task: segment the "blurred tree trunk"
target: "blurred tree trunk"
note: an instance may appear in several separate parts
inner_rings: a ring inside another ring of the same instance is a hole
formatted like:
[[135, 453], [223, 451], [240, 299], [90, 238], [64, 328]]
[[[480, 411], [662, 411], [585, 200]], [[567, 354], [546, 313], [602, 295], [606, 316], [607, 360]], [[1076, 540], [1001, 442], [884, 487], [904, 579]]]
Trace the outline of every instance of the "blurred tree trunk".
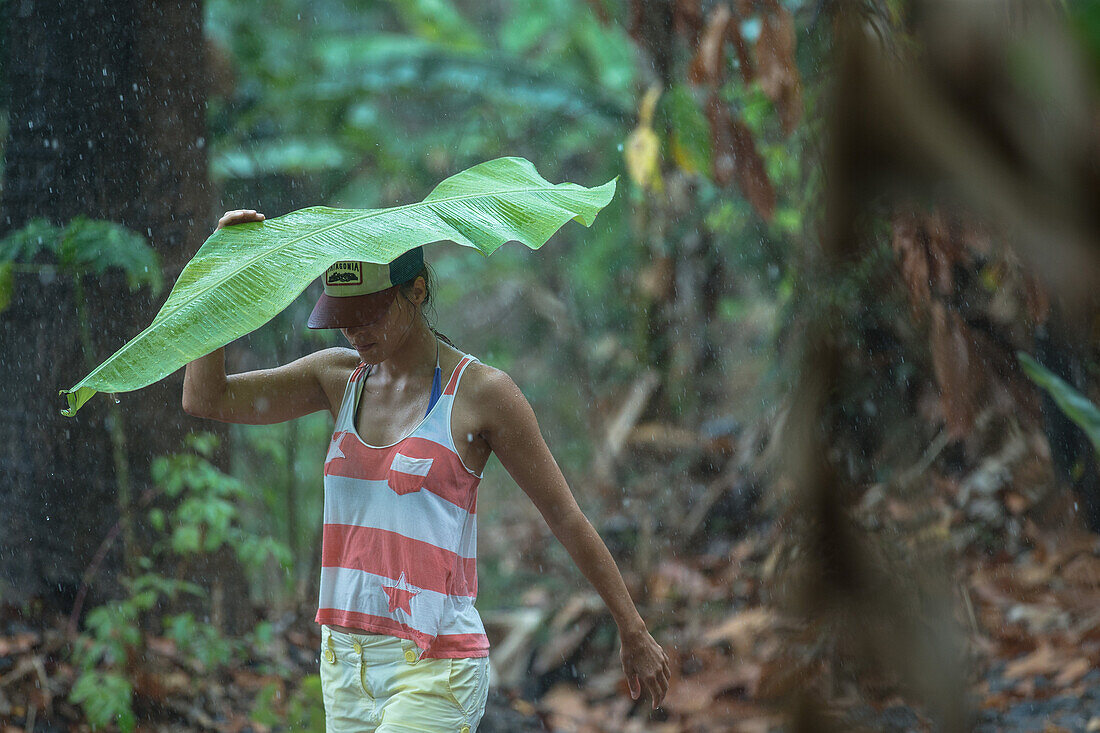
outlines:
[[[160, 256], [169, 285], [207, 235], [212, 203], [207, 184], [206, 87], [201, 0], [165, 3], [64, 0], [58, 3], [4, 3], [10, 119], [0, 203], [0, 233], [8, 233], [38, 216], [63, 225], [78, 214], [118, 222], [147, 237]], [[125, 433], [124, 459], [134, 500], [150, 487], [149, 467], [154, 456], [180, 450], [184, 433], [195, 424], [180, 409], [181, 372], [137, 393], [124, 395], [115, 410], [108, 397], [96, 397], [74, 419], [63, 418], [58, 390], [72, 385], [84, 375], [87, 356], [81, 350], [72, 283], [67, 279], [17, 273], [10, 307], [0, 315], [0, 381], [9, 392], [0, 419], [0, 587], [4, 601], [39, 601], [45, 608], [68, 612], [100, 543], [119, 519], [117, 475], [108, 421], [120, 419]], [[84, 279], [95, 363], [99, 363], [150, 322], [164, 294], [155, 303], [147, 290], [131, 294], [120, 272], [111, 271], [106, 277]], [[93, 585], [92, 598], [110, 589], [123, 559], [116, 541]]]
[[[660, 381], [646, 408], [645, 420], [697, 422], [707, 406], [713, 406], [717, 395], [711, 390], [719, 383], [712, 373], [717, 366], [708, 331], [715, 316], [722, 277], [722, 258], [698, 218], [705, 208], [699, 204], [697, 187], [665, 155], [660, 161], [664, 190], [649, 192], [644, 209], [634, 222], [638, 238], [648, 246], [649, 264], [640, 276], [640, 290], [645, 300], [644, 350], [648, 365], [656, 370]], [[638, 0], [631, 4], [630, 30], [634, 39], [649, 56], [659, 89], [667, 92], [686, 72], [677, 61], [677, 12], [670, 3]], [[669, 139], [668, 129], [658, 129], [661, 139]]]

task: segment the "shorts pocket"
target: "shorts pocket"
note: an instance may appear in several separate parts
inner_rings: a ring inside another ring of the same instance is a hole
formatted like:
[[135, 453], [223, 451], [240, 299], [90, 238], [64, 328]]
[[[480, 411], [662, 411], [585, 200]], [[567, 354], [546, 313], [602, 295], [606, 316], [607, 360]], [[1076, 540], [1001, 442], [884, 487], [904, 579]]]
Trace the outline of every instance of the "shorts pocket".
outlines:
[[479, 718], [485, 706], [487, 695], [489, 670], [487, 657], [481, 658], [451, 658], [448, 676], [448, 687], [453, 701], [465, 716], [475, 716]]
[[362, 721], [369, 720], [374, 713], [375, 701], [369, 692], [367, 682], [363, 676], [363, 665], [351, 661], [338, 656], [327, 662], [322, 656], [320, 671], [321, 687], [326, 719], [326, 729], [330, 731], [348, 731], [361, 729]]

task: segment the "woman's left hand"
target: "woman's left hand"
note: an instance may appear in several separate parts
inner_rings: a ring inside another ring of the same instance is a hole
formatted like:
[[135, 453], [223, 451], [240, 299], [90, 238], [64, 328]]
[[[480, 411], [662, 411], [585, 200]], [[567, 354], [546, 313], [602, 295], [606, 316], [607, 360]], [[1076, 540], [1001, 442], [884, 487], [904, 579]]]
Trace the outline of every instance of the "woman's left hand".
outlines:
[[621, 633], [621, 660], [632, 698], [638, 700], [644, 690], [651, 697], [653, 710], [659, 706], [668, 689], [670, 677], [669, 656], [644, 628], [633, 632]]

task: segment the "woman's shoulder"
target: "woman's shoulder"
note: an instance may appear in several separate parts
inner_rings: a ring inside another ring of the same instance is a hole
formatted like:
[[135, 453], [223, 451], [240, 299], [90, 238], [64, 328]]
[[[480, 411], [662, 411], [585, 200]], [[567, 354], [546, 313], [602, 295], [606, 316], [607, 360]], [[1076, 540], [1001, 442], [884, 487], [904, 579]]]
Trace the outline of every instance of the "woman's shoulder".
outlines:
[[315, 352], [311, 355], [315, 359], [319, 369], [325, 369], [351, 372], [361, 363], [357, 352], [351, 348], [337, 346], [324, 349]]
[[445, 376], [454, 372], [464, 358], [471, 356], [471, 360], [463, 372], [462, 379], [463, 391], [470, 391], [473, 385], [481, 386], [507, 376], [503, 371], [483, 363], [475, 355], [466, 353], [440, 340], [440, 366]]
[[[484, 435], [494, 433], [501, 429], [518, 423], [535, 424], [532, 408], [516, 383], [504, 370], [475, 360], [466, 367], [455, 397], [455, 417], [452, 427], [457, 435], [467, 434]], [[447, 354], [457, 364], [465, 354], [456, 350]], [[441, 350], [441, 367], [445, 366]]]
[[443, 379], [446, 380], [454, 371], [465, 357], [472, 356], [458, 349], [442, 339], [438, 339], [438, 358], [439, 366], [442, 372]]
[[361, 363], [358, 354], [354, 349], [343, 347], [331, 347], [313, 353], [311, 357], [315, 365], [315, 374], [332, 403], [338, 406], [343, 396], [346, 385], [352, 373]]
[[[501, 406], [523, 396], [518, 387], [509, 375], [501, 369], [484, 363], [479, 360], [474, 360], [468, 365], [463, 373], [461, 385], [464, 401], [484, 407]], [[456, 351], [456, 363], [464, 355]]]

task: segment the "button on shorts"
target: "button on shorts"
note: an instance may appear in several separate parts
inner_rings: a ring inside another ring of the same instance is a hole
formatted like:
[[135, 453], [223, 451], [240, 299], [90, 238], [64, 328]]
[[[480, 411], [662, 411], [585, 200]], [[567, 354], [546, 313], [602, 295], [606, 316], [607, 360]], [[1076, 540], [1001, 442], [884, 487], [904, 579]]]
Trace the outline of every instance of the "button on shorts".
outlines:
[[454, 659], [420, 658], [422, 650], [411, 641], [387, 635], [353, 635], [322, 625], [320, 673], [328, 733], [392, 733], [412, 731], [425, 732], [471, 733], [476, 730], [485, 710], [490, 674], [488, 657]]

